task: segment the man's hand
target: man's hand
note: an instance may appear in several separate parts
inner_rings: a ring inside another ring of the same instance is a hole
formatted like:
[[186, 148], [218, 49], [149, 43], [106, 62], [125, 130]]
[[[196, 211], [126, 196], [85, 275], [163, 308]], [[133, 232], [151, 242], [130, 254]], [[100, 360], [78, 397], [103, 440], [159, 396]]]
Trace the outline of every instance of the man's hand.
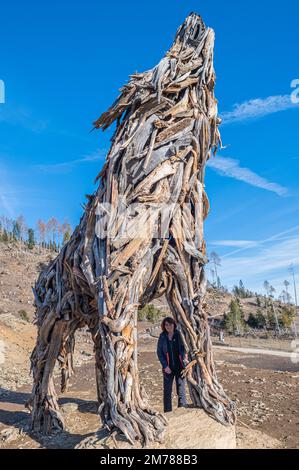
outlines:
[[171, 374], [172, 371], [171, 370], [168, 366], [164, 369], [165, 373], [170, 374]]

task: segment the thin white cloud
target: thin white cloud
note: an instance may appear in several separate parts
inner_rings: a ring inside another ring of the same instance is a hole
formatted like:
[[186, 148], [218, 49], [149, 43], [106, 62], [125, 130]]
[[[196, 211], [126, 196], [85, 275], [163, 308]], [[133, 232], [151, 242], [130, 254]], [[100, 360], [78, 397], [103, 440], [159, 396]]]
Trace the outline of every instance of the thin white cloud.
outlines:
[[101, 160], [101, 156], [99, 151], [97, 151], [77, 159], [76, 159], [69, 161], [59, 163], [51, 164], [41, 164], [35, 165], [35, 168], [44, 172], [58, 173], [62, 173], [71, 171], [73, 167], [79, 164], [84, 163], [90, 162], [99, 161]]
[[9, 104], [5, 104], [0, 106], [0, 123], [4, 123], [15, 126], [20, 126], [35, 133], [39, 133], [43, 131], [47, 128], [48, 124], [47, 120], [36, 119], [28, 109], [22, 107], [18, 107], [14, 108], [8, 105]]
[[[224, 282], [231, 286], [235, 284], [241, 278], [246, 282], [244, 283], [252, 288], [260, 290], [263, 282], [266, 279], [270, 280], [275, 279], [278, 285], [274, 286], [277, 290], [282, 286], [283, 281], [288, 275], [288, 268], [290, 264], [299, 265], [299, 235], [283, 241], [275, 242], [270, 245], [260, 247], [260, 249], [252, 251], [248, 254], [228, 257], [222, 257], [221, 277], [223, 278]], [[277, 281], [281, 278], [281, 282]]]
[[287, 195], [287, 189], [279, 184], [271, 182], [264, 178], [258, 175], [251, 170], [247, 168], [240, 167], [239, 161], [231, 158], [224, 158], [218, 156], [218, 157], [210, 159], [207, 164], [211, 168], [221, 175], [230, 177], [237, 180], [242, 181], [253, 186], [273, 192], [281, 196]]
[[245, 248], [250, 248], [256, 246], [260, 242], [255, 241], [245, 240], [217, 240], [219, 241], [214, 241], [210, 242], [211, 245], [218, 246], [226, 247]]
[[[275, 234], [268, 238], [256, 241], [251, 241], [251, 243], [254, 243], [254, 246], [263, 246], [263, 245], [277, 241], [290, 240], [296, 238], [297, 238], [296, 232], [298, 232], [299, 230], [299, 225], [296, 225], [287, 230]], [[224, 255], [223, 254], [223, 258], [230, 257], [233, 255], [242, 251], [245, 251], [253, 247], [253, 246], [248, 245], [248, 246], [239, 247], [239, 248], [236, 246], [237, 249]], [[294, 233], [295, 232], [295, 235], [289, 235], [293, 233]]]
[[271, 96], [263, 99], [252, 99], [244, 102], [240, 104], [235, 104], [232, 111], [223, 112], [221, 116], [223, 124], [229, 124], [246, 120], [253, 119], [282, 111], [299, 107], [299, 103], [293, 103], [291, 100], [291, 95], [279, 95], [275, 96]]
[[[235, 241], [227, 240], [214, 241], [220, 246], [232, 246], [229, 242], [234, 242], [235, 246], [244, 244], [244, 246], [225, 254], [221, 256], [221, 267], [219, 271], [222, 282], [231, 289], [241, 278], [247, 287], [254, 291], [261, 292], [263, 283], [266, 279], [273, 284], [279, 294], [283, 287], [283, 281], [288, 278], [288, 267], [292, 264], [299, 267], [299, 224], [287, 230], [275, 234], [265, 239], [256, 241], [239, 240]], [[246, 247], [245, 243], [248, 243]]]

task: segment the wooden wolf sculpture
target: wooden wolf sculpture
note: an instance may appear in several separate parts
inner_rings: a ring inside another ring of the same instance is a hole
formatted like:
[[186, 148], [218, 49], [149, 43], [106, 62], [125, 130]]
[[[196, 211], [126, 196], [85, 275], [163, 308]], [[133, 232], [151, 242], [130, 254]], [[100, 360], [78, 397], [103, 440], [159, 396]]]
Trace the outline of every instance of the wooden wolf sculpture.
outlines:
[[205, 163], [221, 142], [218, 129], [217, 104], [214, 95], [215, 74], [213, 66], [214, 32], [205, 26], [201, 18], [192, 12], [178, 29], [173, 45], [156, 67], [146, 72], [132, 75], [114, 104], [94, 124], [96, 128], [105, 130], [116, 120], [116, 128], [104, 167], [96, 179], [99, 183], [98, 188], [88, 199], [83, 215], [71, 238], [54, 261], [40, 274], [34, 290], [37, 313], [38, 336], [36, 346], [31, 357], [34, 385], [29, 403], [32, 413], [32, 426], [35, 431], [47, 433], [64, 426], [63, 417], [59, 409], [53, 381], [53, 369], [57, 360], [61, 369], [61, 391], [65, 390], [72, 371], [72, 355], [74, 347], [74, 334], [77, 329], [87, 325], [92, 335], [95, 347], [96, 377], [99, 409], [102, 425], [111, 432], [120, 431], [132, 445], [138, 439], [144, 446], [150, 442], [162, 440], [166, 424], [165, 416], [150, 408], [145, 390], [139, 382], [137, 354], [137, 315], [139, 307], [164, 294], [180, 331], [189, 359], [185, 372], [192, 402], [223, 424], [235, 423], [234, 403], [227, 397], [217, 379], [212, 354], [208, 320], [204, 308], [205, 281], [204, 266], [207, 261], [203, 233], [203, 222], [209, 211], [209, 204], [204, 188]]

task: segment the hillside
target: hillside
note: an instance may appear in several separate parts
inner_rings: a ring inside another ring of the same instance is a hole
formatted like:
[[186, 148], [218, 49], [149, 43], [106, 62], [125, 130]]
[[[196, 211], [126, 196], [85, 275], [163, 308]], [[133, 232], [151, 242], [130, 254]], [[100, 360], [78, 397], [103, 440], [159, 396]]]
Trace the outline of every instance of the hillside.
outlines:
[[[95, 405], [96, 389], [94, 377], [93, 346], [89, 333], [85, 330], [81, 330], [76, 333], [76, 344], [74, 362], [76, 374], [71, 381], [69, 390], [64, 394], [60, 401], [64, 411], [69, 432], [50, 438], [36, 439], [29, 431], [29, 415], [24, 406], [31, 389], [31, 378], [29, 374], [31, 352], [35, 344], [36, 328], [33, 323], [34, 313], [33, 298], [31, 288], [42, 265], [50, 260], [54, 254], [48, 252], [40, 253], [36, 250], [29, 251], [14, 245], [8, 245], [1, 243], [0, 248], [0, 357], [0, 446], [5, 448], [70, 447], [77, 445], [91, 433], [98, 429], [99, 423]], [[244, 354], [215, 348], [214, 353], [217, 372], [226, 390], [232, 398], [236, 400], [239, 412], [239, 421], [237, 427], [237, 447], [242, 448], [251, 448], [298, 447], [297, 411], [299, 405], [296, 390], [298, 383], [298, 365], [292, 363], [286, 358], [267, 355]], [[141, 321], [138, 326], [139, 334], [139, 349], [140, 379], [148, 391], [152, 405], [157, 409], [161, 409], [162, 398], [161, 394], [162, 388], [160, 368], [155, 352], [157, 338], [150, 334], [154, 329], [159, 334], [159, 320], [156, 324], [146, 321]], [[207, 298], [207, 307], [210, 316], [223, 315], [228, 309], [232, 296], [226, 293], [221, 295], [209, 292]], [[253, 299], [242, 299], [244, 311], [249, 312], [256, 307]], [[168, 313], [164, 299], [159, 299], [155, 305]], [[269, 350], [269, 341], [264, 342]], [[56, 381], [60, 381], [57, 370]], [[217, 336], [213, 342], [217, 345]]]
[[[33, 296], [31, 289], [42, 267], [54, 258], [56, 254], [44, 249], [41, 251], [37, 248], [30, 250], [18, 242], [12, 243], [6, 243], [0, 242], [0, 315], [3, 313], [10, 313], [15, 316], [20, 317], [28, 317], [32, 321], [34, 314]], [[206, 300], [206, 310], [209, 316], [220, 319], [224, 314], [228, 312], [233, 295], [224, 290], [215, 289], [210, 287], [207, 291]], [[246, 320], [251, 313], [255, 315], [259, 307], [257, 303], [257, 296], [246, 298], [241, 298], [240, 302], [244, 315]], [[164, 312], [169, 314], [169, 309], [165, 298], [163, 297], [154, 301], [155, 306]], [[281, 302], [274, 302], [277, 308]], [[263, 312], [263, 305], [261, 309]]]
[[17, 243], [7, 243], [0, 242], [0, 314], [10, 313], [18, 317], [27, 315], [30, 320], [33, 320], [34, 311], [32, 290], [31, 289], [34, 284], [40, 270], [43, 264], [47, 263], [53, 258], [53, 254], [47, 250], [40, 253], [38, 249], [29, 250], [25, 245]]

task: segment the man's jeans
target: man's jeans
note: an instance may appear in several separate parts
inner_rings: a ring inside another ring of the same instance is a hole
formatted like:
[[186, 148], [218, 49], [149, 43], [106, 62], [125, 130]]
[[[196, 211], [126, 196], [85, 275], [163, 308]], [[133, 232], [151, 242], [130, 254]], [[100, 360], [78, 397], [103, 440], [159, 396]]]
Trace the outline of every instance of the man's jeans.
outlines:
[[186, 380], [180, 377], [180, 372], [176, 373], [172, 372], [168, 374], [163, 370], [163, 376], [164, 398], [164, 412], [172, 411], [172, 389], [174, 377], [176, 382], [176, 387], [178, 398], [178, 406], [180, 407], [186, 405], [186, 392], [185, 390]]

